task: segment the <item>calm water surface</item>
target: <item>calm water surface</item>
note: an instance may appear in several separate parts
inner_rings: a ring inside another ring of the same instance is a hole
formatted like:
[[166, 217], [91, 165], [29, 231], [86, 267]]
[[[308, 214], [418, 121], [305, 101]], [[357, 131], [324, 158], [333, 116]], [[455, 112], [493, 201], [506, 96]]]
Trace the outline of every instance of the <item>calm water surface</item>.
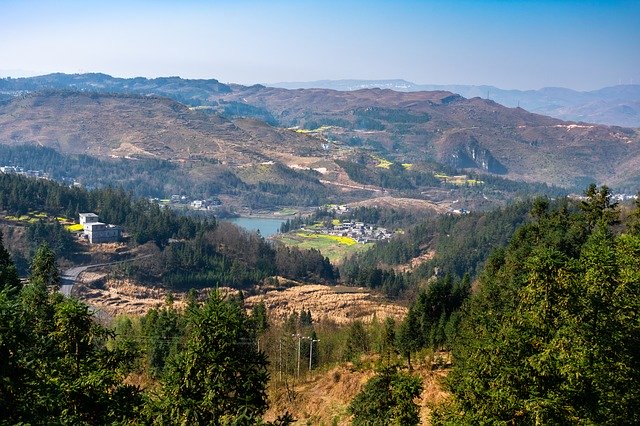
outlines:
[[250, 217], [241, 217], [239, 218], [228, 219], [228, 221], [237, 225], [250, 231], [259, 231], [262, 236], [266, 238], [278, 232], [282, 223], [286, 221], [282, 219]]

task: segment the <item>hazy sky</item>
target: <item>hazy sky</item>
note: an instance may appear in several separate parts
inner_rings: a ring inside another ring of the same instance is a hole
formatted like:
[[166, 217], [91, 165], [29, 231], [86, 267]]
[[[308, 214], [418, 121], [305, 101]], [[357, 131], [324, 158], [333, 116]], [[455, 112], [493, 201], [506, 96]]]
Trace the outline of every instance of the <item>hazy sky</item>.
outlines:
[[534, 89], [546, 86], [560, 86], [586, 90], [623, 83], [640, 83], [640, 1], [507, 1], [455, 1], [304, 1], [211, 1], [184, 0], [126, 1], [59, 1], [0, 0], [0, 76], [38, 75], [53, 72], [102, 72], [120, 77], [143, 76], [148, 77], [178, 75], [187, 78], [215, 78], [225, 82], [249, 83], [333, 79], [376, 79], [403, 78], [417, 83], [434, 84], [489, 84], [503, 88]]

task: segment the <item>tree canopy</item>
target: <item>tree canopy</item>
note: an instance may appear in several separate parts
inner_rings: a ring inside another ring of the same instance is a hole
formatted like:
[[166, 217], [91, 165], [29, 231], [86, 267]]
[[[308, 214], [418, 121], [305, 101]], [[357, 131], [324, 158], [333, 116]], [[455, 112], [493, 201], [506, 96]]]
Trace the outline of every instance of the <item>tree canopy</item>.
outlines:
[[519, 229], [507, 249], [495, 251], [480, 277], [479, 290], [463, 308], [461, 324], [453, 352], [455, 364], [447, 382], [454, 398], [433, 417], [436, 424], [638, 424], [640, 409], [640, 239], [638, 235], [615, 234], [612, 227], [617, 221], [616, 204], [611, 202], [608, 190], [590, 187], [578, 213], [563, 207], [549, 211], [548, 205], [538, 204], [534, 211], [535, 221]]

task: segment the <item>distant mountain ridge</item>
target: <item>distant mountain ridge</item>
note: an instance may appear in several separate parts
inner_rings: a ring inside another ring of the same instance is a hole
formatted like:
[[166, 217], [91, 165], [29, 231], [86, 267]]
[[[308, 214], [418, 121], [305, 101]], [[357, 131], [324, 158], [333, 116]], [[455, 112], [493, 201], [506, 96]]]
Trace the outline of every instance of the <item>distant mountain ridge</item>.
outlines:
[[[101, 74], [52, 75], [21, 79], [0, 79], [0, 131], [0, 143], [17, 146], [23, 144], [47, 146], [62, 152], [106, 156], [140, 156], [185, 162], [198, 158], [219, 162], [221, 166], [235, 168], [240, 175], [253, 166], [272, 162], [323, 171], [323, 179], [350, 185], [354, 184], [345, 177], [347, 170], [362, 181], [373, 181], [380, 161], [415, 165], [418, 170], [432, 170], [435, 163], [458, 169], [498, 175], [511, 180], [546, 183], [569, 188], [583, 188], [592, 181], [636, 192], [640, 181], [640, 132], [628, 128], [571, 122], [529, 112], [522, 108], [508, 108], [494, 101], [477, 97], [467, 98], [449, 91], [402, 91], [387, 89], [361, 89], [350, 91], [323, 89], [287, 89], [253, 85], [224, 84], [214, 80], [187, 80], [176, 77], [120, 79]], [[615, 99], [628, 90], [617, 87], [602, 91]], [[365, 165], [373, 175], [363, 175]], [[558, 92], [572, 97], [571, 90]], [[388, 83], [406, 85], [402, 80]]]
[[388, 89], [405, 92], [422, 91], [449, 91], [467, 98], [479, 97], [492, 100], [507, 107], [520, 107], [528, 111], [564, 120], [630, 127], [640, 127], [640, 85], [619, 85], [591, 91], [578, 91], [564, 88], [550, 87], [534, 90], [508, 90], [486, 85], [439, 85], [417, 84], [401, 79], [379, 80], [362, 80], [349, 79], [345, 80], [323, 80], [307, 82], [285, 82], [272, 84], [268, 86], [289, 89], [310, 89], [315, 88], [348, 91], [372, 88]]
[[[640, 128], [640, 85], [619, 85], [591, 91], [578, 91], [564, 88], [550, 87], [537, 90], [507, 90], [487, 85], [440, 85], [416, 84], [402, 79], [374, 80], [347, 79], [343, 80], [323, 80], [307, 82], [288, 82], [269, 84], [269, 87], [283, 88], [291, 90], [312, 88], [350, 91], [373, 88], [387, 89], [403, 92], [428, 91], [449, 91], [470, 99], [476, 97], [492, 100], [507, 107], [520, 107], [531, 112], [565, 120], [636, 128]], [[179, 77], [137, 78], [119, 78], [100, 73], [76, 74], [55, 73], [42, 76], [18, 78], [0, 78], [0, 102], [18, 93], [46, 90], [74, 90], [86, 92], [152, 95], [168, 97], [190, 106], [216, 105], [219, 97], [246, 87], [241, 85], [222, 83], [215, 79], [183, 79]]]
[[128, 78], [119, 78], [100, 73], [72, 74], [56, 73], [42, 76], [21, 78], [0, 78], [0, 101], [3, 95], [48, 90], [70, 90], [84, 92], [91, 92], [136, 95], [152, 95], [168, 97], [190, 106], [209, 104], [214, 99], [221, 94], [231, 92], [231, 87], [214, 79], [201, 80], [185, 79], [178, 77], [164, 77], [148, 79], [144, 77]]

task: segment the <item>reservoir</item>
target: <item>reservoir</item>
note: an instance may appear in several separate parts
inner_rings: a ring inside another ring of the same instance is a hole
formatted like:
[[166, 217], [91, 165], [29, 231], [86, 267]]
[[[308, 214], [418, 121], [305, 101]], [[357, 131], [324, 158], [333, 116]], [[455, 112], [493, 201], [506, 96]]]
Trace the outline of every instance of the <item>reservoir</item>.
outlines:
[[286, 222], [286, 219], [250, 217], [241, 217], [239, 218], [227, 219], [228, 221], [249, 231], [259, 231], [261, 235], [266, 238], [278, 232], [282, 223]]

